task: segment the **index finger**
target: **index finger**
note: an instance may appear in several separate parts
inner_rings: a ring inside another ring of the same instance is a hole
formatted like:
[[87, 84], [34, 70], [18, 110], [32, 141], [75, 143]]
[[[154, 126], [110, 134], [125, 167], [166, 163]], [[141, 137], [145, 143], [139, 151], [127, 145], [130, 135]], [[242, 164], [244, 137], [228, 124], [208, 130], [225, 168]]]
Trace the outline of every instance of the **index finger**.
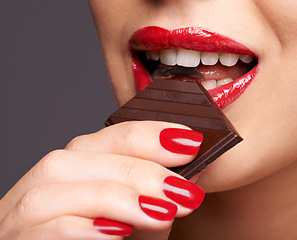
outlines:
[[179, 124], [153, 121], [131, 121], [110, 126], [96, 133], [77, 137], [70, 142], [66, 147], [67, 150], [104, 152], [109, 153], [123, 155], [140, 158], [157, 162], [166, 167], [173, 167], [183, 165], [193, 160], [193, 159], [198, 153], [203, 137], [201, 133], [192, 130], [188, 127]]

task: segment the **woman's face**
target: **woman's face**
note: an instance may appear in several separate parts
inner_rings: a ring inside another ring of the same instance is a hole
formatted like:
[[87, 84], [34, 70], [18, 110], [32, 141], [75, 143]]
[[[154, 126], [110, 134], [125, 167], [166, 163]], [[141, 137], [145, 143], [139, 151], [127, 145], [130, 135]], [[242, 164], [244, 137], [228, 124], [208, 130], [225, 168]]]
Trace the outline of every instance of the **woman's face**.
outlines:
[[[88, 0], [97, 26], [110, 78], [118, 103], [122, 105], [136, 94], [134, 78], [132, 68], [133, 58], [129, 41], [134, 33], [138, 30], [148, 26], [158, 26], [170, 30], [191, 27], [201, 27], [215, 32], [228, 38], [219, 37], [220, 41], [235, 41], [241, 44], [223, 50], [222, 44], [217, 47], [212, 45], [217, 41], [210, 41], [210, 46], [193, 47], [195, 51], [208, 52], [223, 52], [256, 56], [257, 62], [255, 77], [243, 87], [244, 93], [238, 94], [230, 100], [231, 104], [223, 105], [224, 112], [244, 139], [242, 142], [208, 166], [198, 179], [199, 184], [208, 191], [226, 190], [251, 183], [281, 169], [297, 160], [297, 66], [297, 0], [291, 0], [240, 0], [220, 0], [204, 1], [182, 0]], [[226, 67], [228, 60], [223, 65], [219, 62], [213, 66], [210, 59], [205, 58], [205, 66], [200, 62], [201, 71], [207, 75], [207, 79], [214, 78], [232, 78], [234, 80], [252, 68], [239, 60], [234, 67]], [[164, 49], [164, 45], [157, 45], [146, 49], [155, 51]], [[165, 58], [169, 58], [166, 53], [161, 51], [164, 58], [162, 62], [169, 65]], [[158, 35], [161, 30], [153, 28], [154, 36]], [[188, 55], [183, 55], [182, 63], [187, 62]], [[172, 49], [181, 51], [182, 46], [178, 45]], [[246, 47], [253, 53], [241, 49]], [[137, 86], [147, 82], [136, 82]], [[231, 84], [227, 85], [221, 88], [227, 88]], [[202, 39], [196, 39], [198, 43]]]

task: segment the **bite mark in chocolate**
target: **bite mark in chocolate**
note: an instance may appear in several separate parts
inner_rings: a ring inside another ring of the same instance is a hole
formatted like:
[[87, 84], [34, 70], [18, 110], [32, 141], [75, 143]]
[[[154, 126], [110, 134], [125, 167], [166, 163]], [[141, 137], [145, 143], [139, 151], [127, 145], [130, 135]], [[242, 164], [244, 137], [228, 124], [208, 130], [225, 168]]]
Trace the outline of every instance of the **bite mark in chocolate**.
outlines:
[[199, 172], [221, 155], [241, 141], [242, 139], [237, 132], [231, 123], [218, 107], [209, 94], [199, 82], [195, 81], [187, 81], [156, 79], [146, 88], [111, 115], [105, 123], [107, 126], [126, 121], [141, 120], [150, 120], [171, 122], [183, 124], [203, 134], [203, 139], [199, 152], [193, 161], [183, 166], [172, 168], [170, 169], [188, 179], [189, 179]]

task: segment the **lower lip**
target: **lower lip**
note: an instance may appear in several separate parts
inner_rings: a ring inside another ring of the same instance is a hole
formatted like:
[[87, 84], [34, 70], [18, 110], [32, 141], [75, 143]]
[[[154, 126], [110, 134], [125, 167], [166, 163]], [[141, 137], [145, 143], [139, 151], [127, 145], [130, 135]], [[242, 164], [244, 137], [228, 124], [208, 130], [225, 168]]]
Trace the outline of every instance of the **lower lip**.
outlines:
[[[250, 84], [256, 75], [258, 67], [256, 66], [244, 75], [225, 85], [220, 86], [216, 88], [209, 90], [208, 91], [220, 109], [224, 109], [231, 104], [242, 95], [242, 94]], [[139, 58], [134, 54], [132, 68], [134, 77], [135, 85], [137, 92], [139, 92], [142, 90], [152, 82], [151, 78], [142, 64]]]

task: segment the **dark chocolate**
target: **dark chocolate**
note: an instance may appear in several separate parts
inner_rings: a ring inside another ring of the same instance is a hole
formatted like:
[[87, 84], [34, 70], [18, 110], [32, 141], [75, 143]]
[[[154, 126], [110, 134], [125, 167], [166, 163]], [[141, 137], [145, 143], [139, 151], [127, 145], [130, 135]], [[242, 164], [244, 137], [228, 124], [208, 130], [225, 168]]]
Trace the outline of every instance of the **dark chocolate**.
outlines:
[[178, 65], [172, 66], [165, 65], [163, 64], [159, 64], [152, 74], [152, 78], [155, 80], [160, 79], [169, 79], [175, 76], [184, 76], [192, 78], [205, 79], [204, 75], [199, 71], [197, 67], [183, 67]]
[[193, 161], [183, 166], [172, 168], [170, 169], [188, 179], [189, 179], [199, 172], [221, 155], [241, 141], [242, 139], [237, 132], [231, 123], [214, 102], [212, 98], [200, 83], [196, 81], [184, 81], [156, 79], [146, 88], [139, 93], [110, 116], [108, 120], [105, 122], [106, 126], [126, 121], [139, 120], [149, 120], [173, 122], [183, 124], [203, 134], [203, 141], [198, 154]]

